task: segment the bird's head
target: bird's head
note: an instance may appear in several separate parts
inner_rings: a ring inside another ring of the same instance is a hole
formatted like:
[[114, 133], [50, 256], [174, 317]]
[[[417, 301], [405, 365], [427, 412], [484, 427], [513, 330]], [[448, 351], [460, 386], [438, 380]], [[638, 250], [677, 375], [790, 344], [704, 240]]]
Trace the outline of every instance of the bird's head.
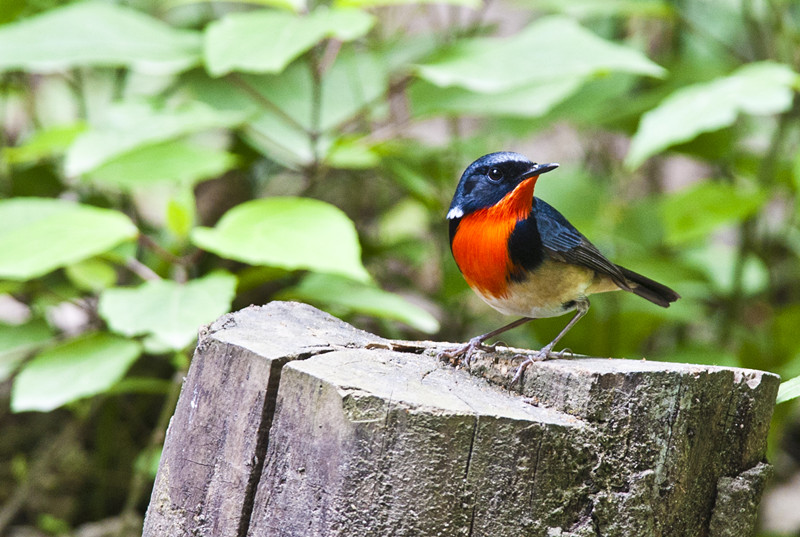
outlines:
[[532, 201], [533, 185], [540, 174], [550, 171], [558, 167], [558, 163], [539, 164], [532, 162], [521, 154], [510, 152], [496, 152], [482, 156], [467, 167], [460, 180], [447, 215], [447, 220], [455, 220], [481, 209], [493, 207], [516, 189], [523, 183], [530, 186], [530, 198], [526, 201], [529, 205]]

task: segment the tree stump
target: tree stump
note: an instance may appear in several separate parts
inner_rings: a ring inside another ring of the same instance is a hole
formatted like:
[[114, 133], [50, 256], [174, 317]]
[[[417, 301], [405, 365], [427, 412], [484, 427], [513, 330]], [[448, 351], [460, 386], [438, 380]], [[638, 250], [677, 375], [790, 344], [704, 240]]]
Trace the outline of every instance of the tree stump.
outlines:
[[441, 362], [434, 356], [446, 343], [389, 341], [354, 328], [305, 304], [275, 302], [224, 316], [203, 331], [169, 430], [144, 527], [144, 535], [251, 536], [542, 536], [549, 537], [746, 536], [753, 532], [757, 506], [771, 468], [765, 461], [766, 437], [780, 378], [755, 370], [642, 361], [580, 357], [534, 364], [512, 392], [507, 386], [514, 370], [514, 349], [482, 354], [468, 371]]

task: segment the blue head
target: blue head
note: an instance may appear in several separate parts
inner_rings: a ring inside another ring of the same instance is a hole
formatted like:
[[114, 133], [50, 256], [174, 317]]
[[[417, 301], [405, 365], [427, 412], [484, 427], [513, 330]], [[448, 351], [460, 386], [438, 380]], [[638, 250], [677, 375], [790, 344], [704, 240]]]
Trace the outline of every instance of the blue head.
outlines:
[[467, 167], [461, 177], [447, 215], [448, 220], [458, 219], [475, 211], [495, 205], [511, 192], [523, 181], [559, 167], [557, 163], [539, 164], [532, 162], [521, 154], [510, 152], [496, 152], [482, 156]]

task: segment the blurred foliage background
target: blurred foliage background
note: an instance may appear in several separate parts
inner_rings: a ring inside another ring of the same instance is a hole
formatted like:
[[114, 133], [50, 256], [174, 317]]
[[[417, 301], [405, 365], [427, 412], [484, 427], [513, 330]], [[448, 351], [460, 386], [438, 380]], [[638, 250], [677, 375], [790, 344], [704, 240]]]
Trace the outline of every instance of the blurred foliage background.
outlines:
[[[0, 0], [0, 534], [134, 535], [140, 532], [163, 436], [190, 359], [198, 327], [233, 309], [277, 299], [304, 300], [383, 336], [461, 341], [508, 322], [471, 294], [450, 257], [444, 215], [461, 172], [472, 160], [489, 151], [512, 150], [563, 166], [537, 183], [537, 195], [558, 208], [613, 260], [673, 287], [685, 297], [666, 311], [623, 293], [595, 297], [590, 314], [564, 339], [564, 346], [585, 354], [749, 367], [778, 372], [785, 379], [773, 422], [770, 458], [778, 470], [762, 515], [761, 535], [800, 535], [800, 431], [796, 396], [800, 393], [800, 236], [800, 125], [797, 102], [800, 79], [800, 5], [790, 0], [570, 0], [455, 0], [436, 4], [415, 0], [337, 0], [316, 4], [304, 0], [68, 2], [49, 0]], [[503, 336], [508, 344], [532, 347], [548, 342], [568, 318], [540, 320]]]

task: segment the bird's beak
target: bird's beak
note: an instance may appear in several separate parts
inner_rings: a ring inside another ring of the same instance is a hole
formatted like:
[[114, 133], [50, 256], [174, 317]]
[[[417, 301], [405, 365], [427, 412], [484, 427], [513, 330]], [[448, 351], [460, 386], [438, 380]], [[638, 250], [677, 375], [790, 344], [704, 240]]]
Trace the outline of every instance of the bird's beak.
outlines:
[[521, 175], [520, 180], [525, 180], [553, 170], [560, 166], [558, 163], [548, 163], [546, 164], [534, 164], [532, 168]]

